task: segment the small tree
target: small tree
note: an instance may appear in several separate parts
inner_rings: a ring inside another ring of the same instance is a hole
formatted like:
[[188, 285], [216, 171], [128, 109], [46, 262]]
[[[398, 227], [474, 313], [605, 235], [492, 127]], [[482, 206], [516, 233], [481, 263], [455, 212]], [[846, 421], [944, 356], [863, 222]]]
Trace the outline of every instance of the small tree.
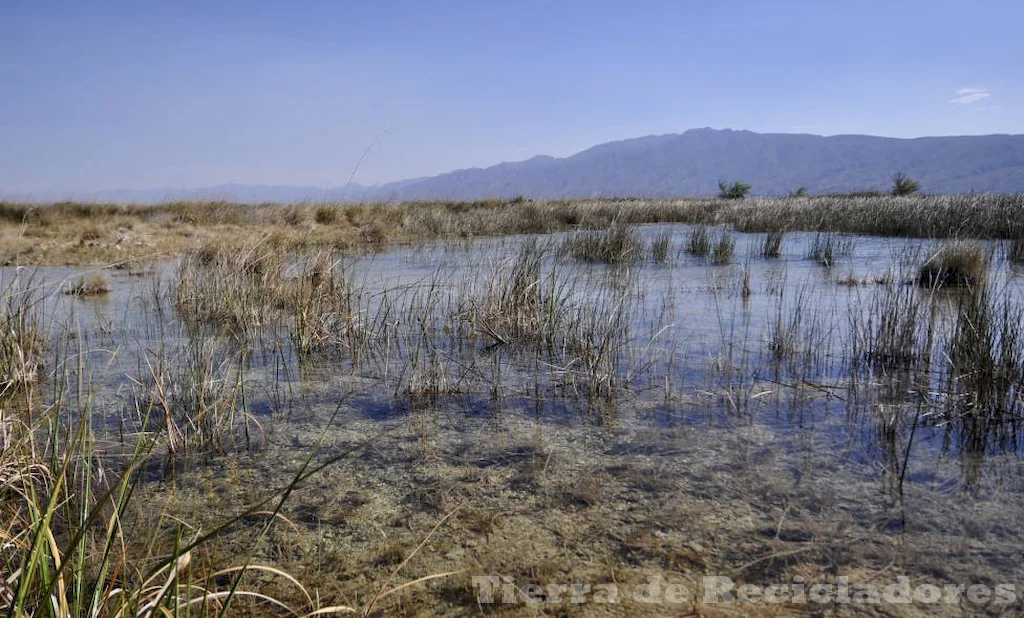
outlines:
[[752, 187], [750, 185], [737, 181], [733, 182], [730, 184], [723, 180], [718, 180], [719, 193], [719, 197], [726, 199], [743, 199]]
[[896, 196], [905, 196], [914, 194], [918, 192], [920, 188], [920, 182], [907, 176], [904, 172], [901, 171], [894, 174], [893, 179], [893, 183], [892, 194]]

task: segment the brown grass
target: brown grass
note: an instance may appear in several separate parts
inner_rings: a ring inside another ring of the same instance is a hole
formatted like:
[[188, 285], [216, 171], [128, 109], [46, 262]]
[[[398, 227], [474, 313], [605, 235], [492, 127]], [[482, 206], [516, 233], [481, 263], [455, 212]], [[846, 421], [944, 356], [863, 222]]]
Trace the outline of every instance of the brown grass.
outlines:
[[989, 258], [985, 251], [978, 243], [963, 241], [954, 241], [931, 255], [921, 267], [918, 274], [918, 284], [924, 287], [940, 288], [944, 287], [973, 288], [984, 285]]
[[98, 273], [85, 277], [80, 278], [64, 291], [65, 294], [76, 296], [93, 296], [104, 295], [110, 292], [111, 288], [109, 283], [105, 277]]
[[411, 202], [396, 204], [265, 204], [254, 206], [222, 202], [176, 202], [154, 205], [61, 203], [42, 205], [0, 202], [0, 264], [117, 264], [128, 259], [161, 259], [207, 242], [254, 240], [273, 228], [284, 244], [295, 247], [319, 246], [347, 249], [376, 249], [386, 244], [441, 239], [607, 228], [612, 224], [683, 223], [729, 226], [741, 231], [781, 231], [797, 230], [933, 238], [962, 237], [1013, 239], [1024, 237], [1024, 196], [973, 195], [969, 196], [864, 197], [762, 198], [731, 201], [708, 199], [653, 200], [623, 199], [573, 201], [485, 200], [473, 202]]

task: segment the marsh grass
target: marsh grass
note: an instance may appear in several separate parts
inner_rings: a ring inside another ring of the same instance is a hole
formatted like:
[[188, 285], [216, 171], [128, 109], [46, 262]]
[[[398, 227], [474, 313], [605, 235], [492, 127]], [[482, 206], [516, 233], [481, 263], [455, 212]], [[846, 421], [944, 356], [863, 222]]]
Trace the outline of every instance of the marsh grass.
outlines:
[[987, 271], [991, 256], [979, 243], [967, 241], [955, 241], [945, 245], [939, 250], [931, 255], [920, 268], [917, 277], [918, 286], [933, 288], [977, 288], [984, 287], [987, 277]]
[[1020, 237], [1011, 239], [1007, 253], [1007, 257], [1011, 262], [1018, 263], [1024, 263], [1024, 237]]
[[765, 234], [758, 246], [757, 252], [759, 256], [765, 259], [776, 259], [780, 257], [785, 234], [783, 231], [770, 231]]
[[1024, 410], [1018, 397], [1024, 387], [1024, 344], [1024, 306], [1004, 293], [999, 293], [990, 286], [983, 286], [971, 294], [960, 295], [956, 300], [956, 317], [947, 346], [948, 371], [946, 379], [948, 391], [955, 395], [948, 400], [955, 405], [950, 414], [964, 422], [957, 427], [962, 433], [959, 442], [971, 452], [984, 453], [994, 446], [1003, 448], [1016, 442], [1016, 433], [1013, 429], [1021, 420]]
[[81, 277], [64, 290], [64, 294], [75, 296], [95, 296], [107, 294], [112, 290], [109, 282], [102, 274], [96, 273], [87, 277]]
[[3, 289], [0, 293], [0, 404], [7, 395], [24, 391], [38, 380], [43, 365], [44, 349], [44, 339], [37, 293], [32, 281], [15, 276], [12, 281], [2, 282]]
[[620, 384], [628, 381], [627, 370], [627, 348], [632, 342], [632, 337], [629, 317], [632, 310], [632, 296], [627, 288], [606, 290], [596, 303], [577, 308], [570, 325], [560, 358], [560, 366], [566, 370], [573, 393], [582, 394], [589, 398], [597, 397], [611, 399], [619, 395]]
[[471, 320], [478, 329], [495, 343], [506, 345], [533, 343], [552, 348], [557, 345], [563, 336], [563, 327], [571, 312], [570, 296], [572, 291], [570, 285], [554, 266], [546, 274], [543, 269], [545, 251], [536, 240], [524, 243], [516, 256], [497, 265], [482, 297], [471, 303]]
[[586, 230], [574, 232], [567, 236], [562, 247], [562, 252], [580, 260], [613, 264], [623, 264], [643, 259], [644, 252], [644, 243], [632, 226], [616, 221], [604, 230]]
[[314, 219], [317, 224], [324, 225], [333, 225], [338, 222], [340, 215], [339, 208], [332, 206], [321, 206], [316, 208], [314, 215]]
[[174, 202], [155, 205], [58, 203], [47, 205], [0, 202], [0, 261], [11, 263], [113, 264], [128, 259], [152, 259], [181, 253], [205, 242], [252, 243], [270, 229], [276, 229], [287, 248], [315, 247], [378, 251], [389, 243], [607, 228], [610, 224], [681, 223], [730, 227], [747, 232], [805, 231], [926, 238], [961, 237], [1015, 239], [1024, 234], [1024, 195], [919, 196], [899, 197], [879, 195], [719, 200], [698, 198], [678, 200], [626, 199], [563, 201], [510, 201], [373, 203], [369, 204], [316, 203], [247, 205], [222, 202]]
[[137, 394], [133, 408], [138, 429], [155, 428], [165, 437], [163, 443], [172, 460], [189, 455], [212, 452], [223, 453], [236, 449], [243, 440], [247, 450], [253, 442], [264, 437], [260, 422], [245, 409], [244, 364], [243, 352], [233, 352], [211, 339], [189, 337], [182, 348], [171, 355], [167, 350], [155, 358], [147, 358], [146, 373], [136, 378]]
[[731, 263], [735, 248], [735, 240], [732, 234], [723, 231], [713, 243], [713, 248], [711, 256], [712, 263], [718, 265], [723, 265]]
[[786, 286], [784, 282], [776, 293], [775, 307], [767, 332], [767, 347], [772, 361], [777, 363], [799, 353], [802, 347], [800, 334], [807, 309], [807, 294], [805, 288], [797, 291], [792, 308], [787, 308]]
[[[89, 382], [75, 377], [67, 361], [73, 330], [65, 326], [57, 330], [70, 339], [56, 348], [55, 373], [48, 378], [54, 389], [48, 399], [14, 398], [10, 388], [0, 393], [0, 422], [3, 446], [0, 450], [0, 529], [4, 578], [0, 591], [0, 609], [11, 616], [110, 617], [167, 615], [224, 616], [231, 603], [245, 599], [265, 608], [274, 607], [296, 613], [317, 610], [311, 596], [294, 577], [275, 567], [251, 563], [220, 570], [210, 562], [207, 546], [252, 511], [278, 513], [295, 485], [314, 471], [309, 459], [287, 486], [251, 507], [241, 506], [242, 515], [228, 516], [211, 530], [200, 531], [177, 519], [146, 511], [137, 499], [141, 479], [158, 446], [176, 440], [165, 430], [144, 420], [137, 435], [117, 446], [96, 432], [101, 427], [89, 406], [90, 393], [76, 392]], [[269, 586], [272, 591], [258, 590], [240, 579], [246, 573], [261, 573], [286, 584]], [[4, 326], [31, 325], [30, 303], [15, 311], [16, 320]], [[286, 587], [292, 587], [285, 602], [274, 596]]]
[[852, 347], [855, 366], [864, 361], [871, 367], [885, 372], [900, 369], [927, 371], [931, 363], [938, 327], [938, 308], [932, 295], [914, 286], [890, 283], [873, 293], [863, 314], [853, 319]]
[[671, 235], [668, 231], [658, 235], [651, 243], [651, 254], [653, 262], [664, 263], [669, 260], [671, 253], [670, 249], [671, 245]]
[[691, 230], [687, 244], [687, 252], [692, 255], [700, 257], [708, 256], [712, 248], [712, 239], [707, 227], [700, 225]]
[[838, 259], [845, 258], [852, 254], [854, 247], [854, 241], [831, 233], [817, 233], [812, 241], [808, 254], [808, 258], [827, 268], [832, 267]]
[[253, 336], [262, 328], [268, 326], [276, 315], [277, 302], [286, 295], [282, 274], [287, 255], [263, 242], [251, 246], [207, 246], [187, 252], [182, 256], [178, 269], [174, 289], [176, 307], [185, 324], [210, 325], [244, 336]]

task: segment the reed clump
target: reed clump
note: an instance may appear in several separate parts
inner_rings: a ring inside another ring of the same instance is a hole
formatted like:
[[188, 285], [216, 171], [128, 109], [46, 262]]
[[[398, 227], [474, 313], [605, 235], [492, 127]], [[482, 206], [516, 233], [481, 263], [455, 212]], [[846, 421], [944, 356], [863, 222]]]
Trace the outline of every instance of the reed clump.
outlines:
[[110, 282], [102, 275], [97, 273], [90, 276], [79, 278], [64, 291], [65, 294], [75, 296], [95, 296], [107, 294], [111, 291]]
[[938, 326], [937, 308], [933, 298], [914, 286], [890, 284], [880, 288], [872, 296], [866, 310], [860, 315], [851, 320], [854, 363], [866, 362], [872, 367], [884, 370], [905, 369], [927, 369], [931, 362]]
[[[1019, 397], [1024, 387], [1024, 305], [1007, 295], [1000, 295], [989, 286], [982, 286], [972, 294], [958, 296], [956, 317], [945, 355], [948, 363], [947, 390], [960, 396], [949, 399], [960, 409], [960, 416], [968, 415], [975, 431], [991, 429], [1006, 438], [1011, 436], [1005, 433], [1009, 426], [1020, 422], [1024, 408]], [[988, 441], [979, 435], [969, 436], [972, 448], [983, 452]]]
[[211, 338], [189, 337], [181, 349], [147, 357], [146, 373], [136, 378], [137, 394], [134, 408], [138, 429], [156, 429], [163, 437], [163, 444], [172, 459], [194, 452], [226, 452], [235, 448], [237, 431], [243, 433], [247, 448], [251, 445], [249, 427], [260, 428], [260, 423], [245, 409], [244, 374], [244, 359]]
[[664, 263], [668, 261], [670, 257], [671, 234], [667, 232], [660, 234], [652, 241], [651, 248], [651, 256], [653, 261], [659, 263]]
[[339, 208], [332, 206], [322, 206], [315, 209], [314, 216], [315, 222], [320, 225], [333, 225], [338, 222], [340, 215]]
[[846, 257], [852, 254], [855, 242], [851, 239], [846, 239], [831, 233], [817, 233], [811, 244], [808, 254], [808, 258], [827, 268], [832, 267], [838, 259]]
[[1024, 263], [1024, 237], [1019, 237], [1011, 240], [1007, 255], [1009, 260], [1016, 263]]
[[918, 286], [933, 288], [976, 288], [984, 286], [988, 267], [989, 257], [983, 247], [976, 243], [967, 241], [955, 241], [944, 246], [938, 251], [931, 255], [919, 269], [917, 280]]
[[711, 258], [713, 263], [719, 265], [729, 264], [732, 260], [735, 247], [735, 241], [733, 235], [727, 232], [723, 232], [713, 244], [713, 249]]
[[614, 222], [604, 230], [584, 230], [571, 233], [565, 240], [562, 248], [562, 252], [579, 260], [617, 264], [628, 263], [642, 259], [644, 252], [644, 243], [632, 226], [621, 222]]
[[282, 251], [274, 248], [267, 242], [250, 247], [206, 246], [186, 252], [180, 261], [174, 287], [175, 301], [179, 314], [186, 323], [196, 325], [214, 325], [228, 331], [244, 335], [253, 335], [261, 328], [270, 325], [278, 314], [279, 300], [286, 296], [282, 273], [287, 255]]
[[471, 319], [477, 329], [498, 344], [522, 344], [531, 342], [550, 347], [557, 345], [563, 336], [563, 327], [573, 307], [570, 303], [571, 287], [554, 266], [545, 274], [543, 268], [545, 251], [535, 239], [524, 243], [515, 257], [498, 265], [493, 276], [489, 278], [486, 291], [481, 298], [471, 303]]
[[687, 244], [687, 252], [692, 255], [700, 257], [708, 256], [712, 248], [712, 239], [707, 227], [702, 225], [694, 228], [690, 233]]
[[780, 257], [785, 233], [781, 231], [770, 231], [765, 234], [758, 248], [758, 255], [765, 259], [775, 259]]
[[4, 288], [0, 295], [0, 403], [5, 396], [24, 391], [38, 380], [43, 366], [44, 346], [44, 337], [38, 305], [38, 300], [32, 284], [15, 277], [12, 281], [5, 283]]

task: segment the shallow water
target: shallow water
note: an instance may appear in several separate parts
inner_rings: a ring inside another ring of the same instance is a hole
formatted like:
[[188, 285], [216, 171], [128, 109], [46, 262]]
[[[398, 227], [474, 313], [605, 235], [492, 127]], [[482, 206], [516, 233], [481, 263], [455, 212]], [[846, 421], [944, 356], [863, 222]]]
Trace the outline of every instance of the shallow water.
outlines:
[[[331, 602], [364, 603], [441, 518], [456, 511], [400, 573], [401, 582], [446, 571], [463, 571], [410, 589], [381, 603], [389, 615], [537, 615], [537, 606], [525, 602], [481, 604], [472, 576], [497, 575], [517, 585], [575, 583], [614, 585], [624, 593], [620, 604], [550, 602], [545, 612], [574, 615], [687, 615], [702, 601], [702, 578], [714, 574], [749, 584], [858, 582], [883, 586], [907, 575], [914, 584], [1021, 585], [1022, 447], [1017, 419], [980, 449], [966, 442], [963, 422], [936, 415], [942, 394], [930, 370], [914, 379], [854, 363], [855, 326], [883, 290], [894, 288], [940, 245], [916, 240], [848, 237], [853, 249], [828, 269], [807, 258], [814, 234], [787, 233], [780, 258], [767, 260], [755, 255], [761, 235], [737, 234], [732, 264], [712, 265], [683, 251], [692, 228], [680, 224], [639, 227], [645, 242], [670, 233], [672, 258], [665, 264], [644, 260], [614, 267], [556, 256], [563, 235], [548, 236], [544, 272], [565, 285], [565, 303], [600, 326], [622, 318], [613, 351], [587, 365], [585, 352], [494, 344], [459, 316], [518, 253], [526, 237], [399, 248], [343, 262], [346, 279], [359, 292], [352, 321], [379, 330], [379, 339], [358, 358], [340, 343], [309, 355], [295, 350], [286, 324], [243, 338], [188, 330], [173, 307], [175, 264], [160, 264], [145, 274], [105, 271], [113, 292], [95, 299], [66, 296], [55, 291], [88, 269], [0, 269], [5, 285], [16, 277], [36, 287], [49, 330], [73, 335], [46, 369], [72, 385], [87, 377], [88, 393], [74, 390], [78, 411], [91, 410], [112, 446], [136, 429], [147, 386], [163, 365], [171, 372], [198, 358], [211, 393], [240, 383], [246, 434], [146, 485], [147, 507], [208, 526], [288, 480], [312, 451], [320, 461], [353, 447], [353, 452], [302, 485], [284, 511], [291, 523], [256, 543], [251, 530], [239, 530], [223, 548], [285, 567]], [[1022, 605], [960, 600], [955, 603], [789, 605], [791, 610], [904, 615], [1010, 615]], [[630, 594], [653, 576], [683, 585], [692, 594], [679, 605], [638, 603]], [[1013, 302], [1024, 302], [1024, 284], [994, 246], [990, 285]], [[776, 356], [771, 346], [781, 324], [792, 332], [797, 347]], [[938, 324], [953, 320], [952, 304], [937, 300]], [[770, 614], [774, 607], [761, 601], [743, 609]], [[704, 611], [738, 611], [735, 606], [710, 604]]]

